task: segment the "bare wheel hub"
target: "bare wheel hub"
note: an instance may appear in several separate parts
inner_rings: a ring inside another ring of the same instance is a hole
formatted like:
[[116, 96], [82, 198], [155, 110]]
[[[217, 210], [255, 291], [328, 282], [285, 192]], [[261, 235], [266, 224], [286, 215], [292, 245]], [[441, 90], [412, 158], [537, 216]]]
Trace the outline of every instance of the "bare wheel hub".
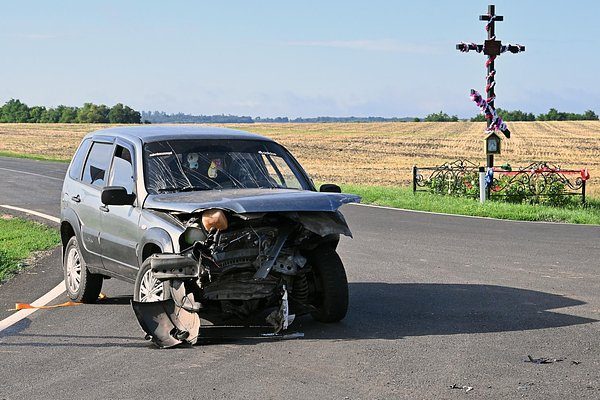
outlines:
[[142, 278], [140, 285], [139, 294], [140, 302], [155, 302], [164, 300], [163, 283], [154, 277], [151, 269], [147, 270]]

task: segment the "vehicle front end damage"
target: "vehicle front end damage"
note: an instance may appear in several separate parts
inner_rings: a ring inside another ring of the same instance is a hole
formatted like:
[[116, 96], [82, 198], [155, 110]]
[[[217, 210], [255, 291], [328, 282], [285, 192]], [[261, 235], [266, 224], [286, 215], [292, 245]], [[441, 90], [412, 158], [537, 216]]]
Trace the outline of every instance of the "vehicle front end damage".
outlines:
[[200, 334], [200, 317], [215, 325], [242, 326], [270, 326], [275, 334], [280, 334], [288, 328], [296, 316], [309, 313], [319, 321], [332, 322], [341, 320], [346, 314], [348, 302], [347, 281], [343, 266], [335, 250], [340, 234], [351, 236], [347, 223], [337, 208], [344, 203], [360, 200], [356, 195], [338, 195], [339, 203], [313, 211], [264, 211], [240, 212], [230, 209], [213, 208], [196, 210], [192, 212], [175, 211], [171, 214], [180, 220], [185, 229], [179, 238], [180, 254], [154, 254], [149, 260], [152, 275], [162, 287], [163, 300], [156, 302], [133, 301], [132, 305], [139, 323], [150, 339], [161, 348], [172, 347], [183, 343], [195, 344]]

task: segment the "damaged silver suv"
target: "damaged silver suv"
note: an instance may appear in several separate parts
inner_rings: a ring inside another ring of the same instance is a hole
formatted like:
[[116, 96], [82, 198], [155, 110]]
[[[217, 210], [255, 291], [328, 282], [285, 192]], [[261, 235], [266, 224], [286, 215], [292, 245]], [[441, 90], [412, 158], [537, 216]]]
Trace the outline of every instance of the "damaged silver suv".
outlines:
[[242, 325], [271, 324], [276, 334], [285, 331], [296, 315], [310, 313], [317, 321], [334, 322], [344, 318], [348, 305], [348, 286], [344, 267], [336, 251], [340, 234], [351, 236], [350, 230], [338, 208], [344, 204], [361, 200], [357, 195], [341, 194], [337, 185], [322, 185], [318, 193], [307, 174], [289, 152], [271, 139], [241, 131], [209, 127], [119, 127], [93, 132], [84, 138], [69, 167], [62, 192], [61, 211], [61, 234], [63, 246], [63, 266], [68, 296], [74, 301], [93, 302], [98, 298], [104, 278], [116, 278], [134, 283], [133, 307], [141, 327], [159, 347], [171, 347], [183, 343], [195, 344], [200, 330], [200, 317], [215, 324]]

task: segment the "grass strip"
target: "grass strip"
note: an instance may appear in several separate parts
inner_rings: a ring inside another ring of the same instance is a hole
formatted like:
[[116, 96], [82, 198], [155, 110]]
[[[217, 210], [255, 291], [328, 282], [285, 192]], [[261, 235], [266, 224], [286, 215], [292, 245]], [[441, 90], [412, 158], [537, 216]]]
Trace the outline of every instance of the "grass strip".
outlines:
[[0, 156], [4, 157], [8, 157], [26, 159], [36, 160], [43, 161], [51, 161], [65, 163], [69, 163], [71, 159], [67, 159], [55, 156], [48, 156], [32, 154], [20, 153], [13, 152], [7, 151], [0, 151]]
[[23, 262], [36, 251], [47, 250], [59, 244], [60, 240], [60, 236], [57, 230], [38, 223], [6, 215], [0, 214], [0, 283], [6, 280], [25, 266]]
[[531, 221], [564, 222], [578, 224], [591, 224], [600, 225], [600, 201], [596, 199], [588, 199], [587, 205], [571, 205], [564, 208], [538, 205], [508, 203], [496, 200], [480, 204], [478, 200], [470, 198], [446, 196], [419, 192], [413, 193], [411, 189], [403, 187], [399, 188], [348, 184], [341, 185], [343, 192], [361, 195], [363, 203], [414, 210], [435, 212], [451, 214], [487, 217], [512, 220]]

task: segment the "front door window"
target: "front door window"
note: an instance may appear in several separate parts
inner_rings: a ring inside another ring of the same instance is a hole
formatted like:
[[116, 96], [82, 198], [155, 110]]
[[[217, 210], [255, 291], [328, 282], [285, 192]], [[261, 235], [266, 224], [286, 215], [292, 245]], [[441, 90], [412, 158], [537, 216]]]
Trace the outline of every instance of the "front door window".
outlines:
[[134, 193], [134, 183], [135, 181], [134, 176], [133, 159], [130, 150], [124, 147], [117, 145], [116, 148], [113, 163], [110, 181], [110, 186], [120, 186], [125, 188], [129, 194]]

